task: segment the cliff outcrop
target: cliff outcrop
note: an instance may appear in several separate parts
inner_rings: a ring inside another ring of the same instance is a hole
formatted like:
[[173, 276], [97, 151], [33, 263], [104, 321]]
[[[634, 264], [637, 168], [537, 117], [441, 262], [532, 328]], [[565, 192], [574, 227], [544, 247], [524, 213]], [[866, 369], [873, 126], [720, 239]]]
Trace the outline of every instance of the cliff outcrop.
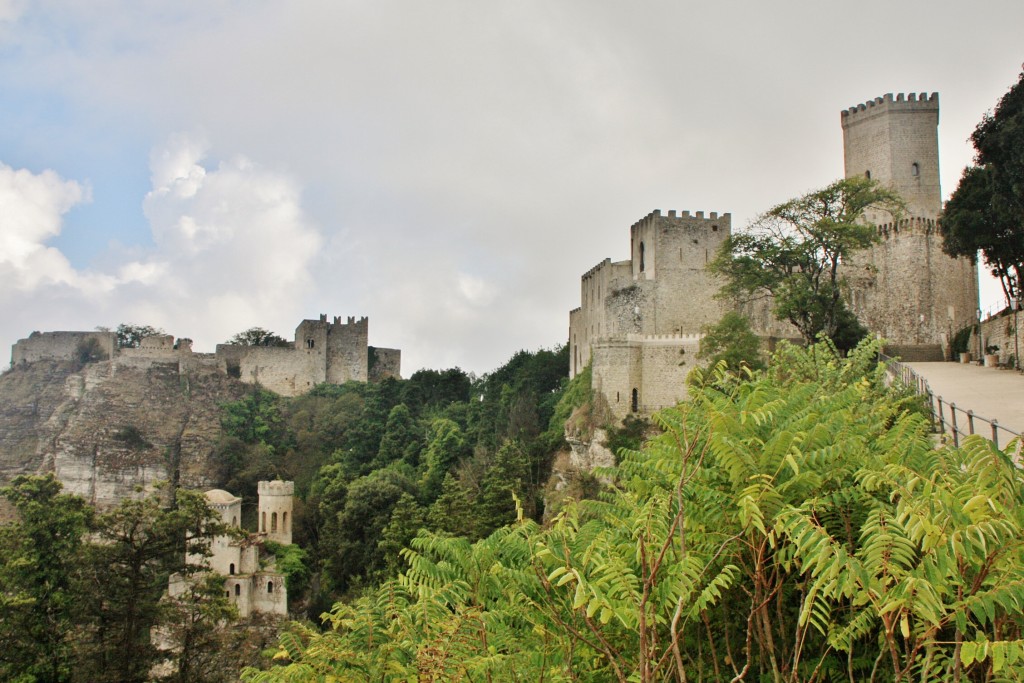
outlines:
[[69, 492], [79, 494], [101, 508], [116, 504], [123, 498], [153, 489], [159, 481], [169, 481], [191, 489], [217, 487], [220, 468], [214, 457], [220, 434], [220, 404], [240, 398], [249, 389], [241, 382], [206, 364], [188, 365], [177, 362], [122, 363], [116, 359], [90, 363], [80, 368], [70, 361], [44, 360], [18, 365], [0, 376], [0, 483], [6, 483], [19, 474], [54, 471]]

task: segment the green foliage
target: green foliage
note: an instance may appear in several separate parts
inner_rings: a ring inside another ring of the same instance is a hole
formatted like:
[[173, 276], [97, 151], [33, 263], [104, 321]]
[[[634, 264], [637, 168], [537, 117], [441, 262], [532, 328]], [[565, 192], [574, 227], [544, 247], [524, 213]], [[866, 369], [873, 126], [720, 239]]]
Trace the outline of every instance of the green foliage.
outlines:
[[727, 239], [710, 267], [726, 279], [720, 296], [743, 301], [771, 296], [776, 316], [793, 324], [808, 343], [813, 343], [821, 332], [845, 346], [849, 337], [856, 336], [856, 329], [848, 330], [852, 319], [841, 296], [842, 288], [838, 265], [856, 252], [872, 245], [877, 239], [876, 227], [862, 219], [868, 210], [885, 211], [897, 218], [904, 204], [895, 193], [868, 179], [856, 177], [839, 180], [824, 188], [771, 208], [754, 222], [746, 232], [734, 234]]
[[229, 340], [224, 343], [233, 345], [275, 347], [289, 348], [293, 346], [293, 343], [278, 335], [270, 331], [260, 327], [253, 327], [233, 335]]
[[118, 325], [115, 331], [117, 336], [117, 344], [119, 348], [138, 348], [145, 337], [156, 335], [167, 334], [160, 328], [147, 325], [139, 325], [128, 323], [123, 323]]
[[705, 326], [702, 330], [704, 336], [701, 338], [698, 358], [708, 361], [710, 365], [716, 365], [720, 362], [724, 362], [730, 371], [736, 372], [745, 367], [755, 370], [759, 370], [765, 367], [761, 357], [760, 340], [751, 330], [749, 320], [744, 316], [734, 311], [728, 311], [717, 324]]
[[276, 569], [286, 576], [286, 586], [290, 600], [295, 601], [302, 595], [308, 586], [310, 571], [307, 561], [307, 552], [294, 543], [286, 545], [267, 540], [264, 544], [264, 548], [274, 556]]
[[82, 499], [61, 493], [61, 485], [51, 473], [44, 476], [19, 475], [0, 491], [18, 513], [18, 522], [0, 526], [0, 643], [0, 679], [11, 681], [70, 681], [72, 675], [77, 586], [75, 581], [84, 537], [91, 516]]
[[88, 337], [76, 343], [73, 359], [73, 364], [76, 369], [80, 369], [90, 363], [108, 359], [108, 355], [102, 348], [98, 340], [94, 337]]
[[1000, 100], [993, 113], [985, 115], [970, 138], [976, 150], [975, 166], [966, 168], [956, 189], [945, 206], [940, 226], [943, 236], [943, 248], [949, 255], [969, 257], [974, 262], [980, 249], [993, 275], [999, 279], [1007, 298], [1021, 298], [1024, 291], [1024, 198], [1024, 78], [1024, 71], [1018, 81]]
[[[614, 483], [601, 500], [568, 504], [546, 529], [523, 517], [477, 541], [420, 531], [405, 552], [406, 571], [353, 602], [333, 607], [324, 634], [297, 625], [282, 635], [274, 669], [245, 672], [245, 681], [287, 681], [315, 675], [342, 680], [583, 680], [642, 681], [727, 680], [1015, 680], [1024, 675], [1024, 520], [1019, 503], [1024, 477], [1007, 452], [976, 436], [957, 448], [934, 446], [926, 420], [910, 409], [910, 400], [890, 391], [875, 361], [880, 344], [870, 341], [843, 358], [829, 342], [805, 348], [781, 345], [769, 370], [744, 382], [714, 381], [695, 384], [690, 402], [654, 416], [662, 432], [637, 451], [623, 451], [620, 466], [605, 473]], [[457, 481], [449, 475], [443, 488], [455, 492]]]

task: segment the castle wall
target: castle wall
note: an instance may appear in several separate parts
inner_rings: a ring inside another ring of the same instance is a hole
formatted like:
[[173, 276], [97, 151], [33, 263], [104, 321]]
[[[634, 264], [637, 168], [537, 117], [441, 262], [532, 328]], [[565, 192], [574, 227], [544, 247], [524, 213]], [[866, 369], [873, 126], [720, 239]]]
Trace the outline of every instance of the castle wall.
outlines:
[[327, 346], [326, 381], [335, 384], [341, 384], [348, 381], [366, 382], [368, 378], [368, 318], [364, 317], [357, 320], [353, 317], [348, 317], [348, 322], [343, 324], [337, 316], [332, 324], [327, 327]]
[[642, 286], [648, 282], [650, 306], [641, 309], [640, 332], [644, 334], [698, 334], [703, 326], [717, 322], [725, 311], [724, 303], [714, 297], [722, 284], [706, 268], [731, 232], [731, 215], [712, 212], [707, 218], [702, 211], [697, 213], [669, 211], [666, 217], [656, 210], [633, 225], [631, 229], [632, 262], [634, 279]]
[[[1000, 364], [1013, 366], [1015, 360], [1024, 354], [1024, 312], [1018, 311], [1016, 317], [1011, 310], [984, 321], [980, 324], [981, 338], [980, 349], [983, 354], [987, 346], [999, 346], [997, 353]], [[969, 341], [968, 349], [977, 360], [980, 348], [977, 334], [972, 334]]]
[[311, 390], [315, 385], [324, 381], [321, 362], [323, 357], [323, 352], [316, 349], [305, 349], [299, 350], [282, 347], [246, 347], [239, 361], [240, 380], [259, 385], [284, 396], [296, 396]]
[[379, 382], [388, 378], [401, 379], [401, 351], [397, 349], [374, 347], [369, 347], [368, 355], [370, 359], [368, 370], [368, 382]]
[[[841, 122], [844, 138], [845, 177], [866, 175], [897, 191], [907, 203], [907, 214], [913, 217], [936, 218], [941, 211], [937, 126], [939, 119], [939, 100], [937, 92], [894, 96], [890, 93], [841, 112]], [[890, 219], [885, 214], [867, 216], [873, 222], [883, 222]]]
[[11, 363], [15, 365], [49, 359], [68, 361], [75, 359], [81, 344], [93, 339], [107, 359], [114, 356], [116, 348], [116, 334], [112, 332], [93, 331], [89, 332], [71, 331], [37, 332], [32, 333], [28, 338], [20, 340], [13, 345]]

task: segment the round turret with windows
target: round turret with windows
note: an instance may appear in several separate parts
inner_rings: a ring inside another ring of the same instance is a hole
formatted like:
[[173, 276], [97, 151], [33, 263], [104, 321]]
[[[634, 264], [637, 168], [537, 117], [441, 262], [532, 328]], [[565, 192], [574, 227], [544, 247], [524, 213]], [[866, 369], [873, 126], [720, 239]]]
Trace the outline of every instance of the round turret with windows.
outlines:
[[267, 539], [282, 544], [292, 544], [292, 522], [294, 481], [258, 481], [259, 505], [259, 513], [258, 518], [259, 532], [266, 535]]

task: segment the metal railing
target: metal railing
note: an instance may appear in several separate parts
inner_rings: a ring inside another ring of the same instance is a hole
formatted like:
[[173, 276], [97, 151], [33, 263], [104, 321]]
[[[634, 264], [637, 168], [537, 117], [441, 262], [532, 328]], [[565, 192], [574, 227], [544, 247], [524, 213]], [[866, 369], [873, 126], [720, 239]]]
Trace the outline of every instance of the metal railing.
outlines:
[[969, 435], [978, 434], [990, 439], [999, 448], [1001, 434], [1007, 443], [1015, 437], [1020, 437], [1020, 433], [999, 424], [997, 420], [986, 418], [959, 407], [954, 402], [946, 401], [940, 396], [935, 395], [927, 381], [911, 368], [900, 362], [883, 354], [879, 354], [879, 362], [884, 364], [889, 376], [899, 381], [927, 399], [933, 427], [938, 432], [951, 434], [954, 446], [958, 447], [961, 438]]

